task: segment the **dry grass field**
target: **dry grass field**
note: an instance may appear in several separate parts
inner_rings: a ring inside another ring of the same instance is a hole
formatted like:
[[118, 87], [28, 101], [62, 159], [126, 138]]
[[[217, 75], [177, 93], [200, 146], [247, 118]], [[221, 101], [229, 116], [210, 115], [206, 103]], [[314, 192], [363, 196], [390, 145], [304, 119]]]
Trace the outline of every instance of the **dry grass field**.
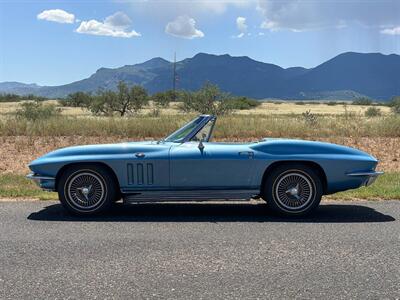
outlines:
[[[254, 141], [263, 138], [298, 138], [331, 142], [358, 148], [372, 154], [380, 160], [379, 169], [388, 173], [372, 187], [334, 196], [342, 199], [363, 198], [400, 198], [400, 117], [392, 114], [388, 106], [375, 106], [382, 111], [382, 116], [367, 118], [364, 113], [368, 106], [336, 104], [332, 105], [316, 103], [314, 104], [278, 103], [265, 102], [255, 109], [238, 111], [231, 115], [219, 118], [214, 136], [216, 141]], [[177, 109], [177, 103], [171, 104], [169, 108], [160, 111], [160, 116], [154, 117], [151, 113], [154, 107], [149, 107], [141, 111], [139, 115], [128, 117], [95, 117], [80, 108], [61, 107], [62, 115], [58, 117], [34, 122], [15, 118], [14, 114], [18, 107], [19, 103], [0, 103], [0, 154], [2, 158], [0, 165], [0, 197], [37, 197], [43, 199], [54, 198], [56, 194], [47, 194], [40, 191], [32, 184], [24, 179], [23, 175], [29, 172], [27, 166], [30, 161], [54, 149], [74, 145], [123, 142], [148, 139], [162, 139], [196, 114], [184, 114]], [[312, 114], [311, 120], [302, 114], [308, 111]], [[57, 104], [56, 100], [47, 102]]]
[[[340, 104], [334, 105], [329, 105], [328, 103], [320, 102], [314, 104], [310, 104], [306, 100], [304, 104], [300, 105], [295, 102], [277, 102], [265, 101], [258, 107], [251, 110], [242, 110], [235, 113], [239, 114], [248, 115], [248, 114], [269, 115], [301, 114], [307, 111], [311, 111], [315, 114], [324, 115], [335, 115], [347, 113], [350, 113], [363, 115], [370, 106], [358, 105], [351, 105], [350, 103], [347, 105]], [[85, 117], [90, 116], [90, 113], [80, 108], [68, 107], [61, 107], [63, 115], [70, 116], [81, 116]], [[0, 115], [11, 114], [15, 112], [18, 107], [19, 103], [13, 102], [7, 102], [3, 103], [0, 103]], [[171, 103], [169, 108], [163, 110], [163, 114], [178, 114], [178, 103]], [[375, 106], [381, 110], [382, 114], [390, 114], [390, 108], [386, 106]], [[151, 106], [142, 110], [141, 114], [145, 115], [151, 112], [154, 107]], [[48, 104], [57, 104], [57, 100], [44, 101]]]

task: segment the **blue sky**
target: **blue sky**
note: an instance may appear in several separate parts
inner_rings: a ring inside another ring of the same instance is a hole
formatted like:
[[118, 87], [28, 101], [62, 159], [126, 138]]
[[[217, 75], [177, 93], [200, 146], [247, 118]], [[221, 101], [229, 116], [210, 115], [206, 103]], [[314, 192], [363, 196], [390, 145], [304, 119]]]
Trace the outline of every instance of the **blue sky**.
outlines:
[[100, 67], [115, 67], [142, 62], [148, 59], [159, 56], [172, 61], [175, 50], [179, 60], [192, 56], [199, 52], [240, 56], [245, 55], [257, 60], [277, 64], [284, 67], [296, 66], [313, 67], [345, 51], [393, 53], [400, 54], [400, 0], [357, 0], [349, 1], [339, 0], [303, 1], [289, 0], [281, 1], [269, 0], [171, 1], [165, 0], [65, 1], [0, 1], [0, 81], [16, 81], [46, 85], [60, 85], [88, 77]]

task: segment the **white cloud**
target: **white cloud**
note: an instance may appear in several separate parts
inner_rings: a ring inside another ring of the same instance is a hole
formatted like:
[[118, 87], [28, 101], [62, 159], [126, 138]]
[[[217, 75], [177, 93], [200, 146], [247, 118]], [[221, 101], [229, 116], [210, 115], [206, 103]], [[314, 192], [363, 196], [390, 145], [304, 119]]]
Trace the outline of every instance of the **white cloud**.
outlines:
[[132, 23], [131, 19], [123, 12], [118, 12], [108, 17], [102, 22], [93, 19], [88, 21], [82, 21], [76, 32], [84, 34], [90, 34], [92, 35], [107, 36], [125, 38], [129, 38], [141, 36], [142, 35], [134, 30], [128, 30]]
[[248, 26], [247, 26], [246, 22], [246, 18], [244, 17], [237, 17], [236, 22], [237, 29], [238, 29], [240, 33], [235, 37], [240, 38], [241, 38], [246, 34]]
[[106, 24], [109, 26], [117, 28], [122, 28], [124, 29], [130, 26], [132, 23], [131, 19], [125, 13], [121, 12], [117, 12], [112, 15], [107, 17], [106, 18], [104, 22]]
[[257, 10], [265, 17], [260, 27], [271, 31], [280, 30], [291, 30], [297, 32], [307, 30], [313, 30], [331, 28], [339, 29], [347, 27], [350, 25], [362, 26], [366, 28], [388, 28], [398, 20], [400, 8], [400, 1], [391, 0], [385, 1], [310, 1], [288, 0], [283, 1], [273, 0], [258, 0]]
[[166, 25], [165, 32], [173, 36], [178, 37], [189, 39], [198, 38], [204, 37], [204, 33], [195, 27], [196, 23], [196, 21], [188, 16], [184, 15], [182, 16], [178, 16], [175, 20], [170, 22]]
[[278, 28], [277, 24], [275, 22], [271, 21], [264, 20], [266, 21], [263, 21], [260, 27], [263, 29], [267, 29], [273, 31], [277, 29], [275, 28]]
[[137, 0], [133, 1], [119, 0], [125, 2], [129, 2], [131, 7], [138, 13], [139, 12], [146, 15], [151, 15], [152, 17], [165, 22], [173, 19], [177, 16], [184, 15], [188, 15], [197, 20], [201, 17], [206, 16], [224, 14], [229, 8], [246, 8], [251, 6], [255, 7], [256, 1], [258, 0]]
[[254, 0], [219, 0], [215, 1], [205, 0], [197, 0], [199, 1], [194, 1], [191, 5], [195, 5], [194, 9], [196, 9], [202, 11], [215, 13], [220, 14], [225, 12], [229, 6], [240, 7], [244, 7], [249, 5], [250, 4], [254, 3]]
[[400, 35], [400, 26], [397, 27], [389, 28], [384, 29], [380, 31], [382, 34], [391, 35]]
[[50, 10], [45, 10], [40, 13], [37, 15], [37, 19], [42, 20], [50, 21], [60, 23], [74, 23], [75, 18], [74, 14], [72, 14], [60, 9], [52, 9]]

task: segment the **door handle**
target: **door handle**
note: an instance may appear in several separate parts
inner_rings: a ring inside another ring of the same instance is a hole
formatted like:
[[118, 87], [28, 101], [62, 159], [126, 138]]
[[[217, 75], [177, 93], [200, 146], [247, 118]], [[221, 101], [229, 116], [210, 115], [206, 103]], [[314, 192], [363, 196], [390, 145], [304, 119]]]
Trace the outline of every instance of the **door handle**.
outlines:
[[247, 156], [249, 158], [253, 158], [254, 156], [254, 152], [250, 151], [241, 151], [240, 153], [239, 151], [239, 156]]
[[139, 153], [135, 153], [135, 156], [139, 158], [141, 158], [145, 157], [145, 154], [141, 152], [137, 152]]

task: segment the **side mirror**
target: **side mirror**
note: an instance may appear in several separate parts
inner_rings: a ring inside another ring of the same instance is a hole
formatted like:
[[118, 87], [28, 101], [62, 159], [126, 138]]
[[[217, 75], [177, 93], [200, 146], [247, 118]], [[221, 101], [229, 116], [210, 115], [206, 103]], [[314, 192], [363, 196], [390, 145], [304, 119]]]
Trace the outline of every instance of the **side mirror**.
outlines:
[[202, 152], [203, 152], [204, 148], [205, 148], [203, 143], [201, 139], [198, 145], [199, 150]]
[[206, 138], [208, 136], [204, 133], [203, 133], [199, 143], [198, 146], [199, 149], [202, 153], [205, 147], [203, 143], [203, 142]]

